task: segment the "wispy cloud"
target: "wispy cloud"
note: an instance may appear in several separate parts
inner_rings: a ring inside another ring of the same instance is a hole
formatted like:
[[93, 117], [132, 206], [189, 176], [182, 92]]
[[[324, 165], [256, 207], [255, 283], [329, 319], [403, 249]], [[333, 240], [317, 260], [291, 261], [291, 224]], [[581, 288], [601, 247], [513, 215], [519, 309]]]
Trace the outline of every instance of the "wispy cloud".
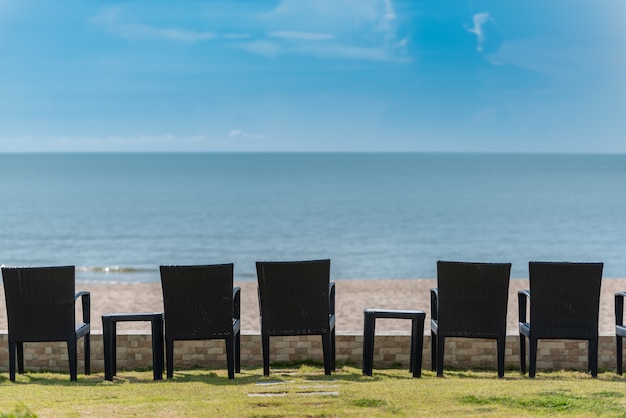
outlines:
[[187, 42], [194, 42], [212, 39], [216, 37], [215, 33], [209, 32], [197, 32], [184, 30], [173, 28], [160, 28], [142, 24], [118, 24], [114, 29], [122, 36], [135, 39], [162, 39]]
[[217, 35], [212, 32], [201, 32], [169, 27], [159, 27], [142, 23], [125, 23], [120, 20], [120, 8], [109, 8], [101, 10], [99, 14], [90, 19], [91, 24], [101, 25], [114, 34], [125, 38], [137, 40], [150, 39], [159, 39], [192, 43], [205, 40], [214, 39]]
[[262, 139], [266, 136], [259, 134], [257, 134], [249, 133], [243, 130], [239, 129], [233, 129], [228, 133], [228, 137], [234, 139]]
[[379, 21], [379, 28], [384, 31], [386, 39], [395, 39], [396, 35], [394, 26], [397, 16], [392, 5], [391, 0], [384, 0], [384, 13], [378, 17]]
[[275, 8], [263, 13], [245, 13], [246, 8], [231, 9], [227, 14], [233, 17], [236, 11], [243, 13], [227, 31], [215, 25], [209, 30], [192, 30], [183, 25], [139, 21], [131, 16], [143, 16], [122, 6], [104, 8], [89, 22], [100, 26], [116, 36], [132, 40], [164, 40], [191, 43], [213, 40], [226, 42], [231, 47], [247, 51], [254, 54], [271, 57], [283, 55], [305, 55], [325, 59], [334, 59], [399, 62], [411, 60], [406, 53], [408, 41], [407, 36], [399, 36], [399, 17], [394, 8], [392, 0], [281, 0]]
[[255, 39], [240, 46], [250, 52], [270, 56], [293, 54], [314, 56], [320, 58], [377, 61], [411, 61], [406, 54], [408, 38], [398, 36], [398, 25], [399, 19], [391, 0], [282, 0], [275, 9], [264, 15], [263, 22], [268, 28], [267, 37]]
[[263, 56], [270, 57], [275, 57], [279, 55], [284, 52], [280, 45], [276, 42], [268, 40], [253, 40], [239, 44], [240, 48], [251, 53]]
[[[357, 45], [343, 44], [330, 44], [324, 45], [319, 43], [299, 44], [286, 45], [269, 40], [259, 40], [240, 44], [239, 47], [249, 52], [260, 55], [269, 57], [273, 57], [290, 54], [295, 55], [305, 55], [323, 59], [334, 59], [355, 60], [379, 62], [406, 62], [411, 61], [411, 58], [401, 55], [394, 55], [390, 49], [380, 48], [361, 47]], [[398, 47], [402, 48], [402, 42], [400, 42]]]
[[270, 37], [286, 39], [299, 40], [309, 41], [326, 40], [330, 40], [335, 38], [335, 36], [331, 34], [323, 33], [306, 32], [294, 31], [274, 31], [269, 33]]
[[489, 13], [484, 12], [474, 14], [473, 19], [473, 26], [469, 27], [465, 24], [465, 29], [470, 33], [476, 35], [477, 39], [477, 51], [482, 52], [483, 50], [483, 45], [485, 41], [485, 35], [483, 27], [485, 23], [492, 19]]
[[104, 135], [100, 136], [84, 135], [71, 136], [63, 135], [27, 135], [11, 138], [0, 136], [0, 145], [5, 152], [27, 152], [35, 150], [43, 152], [84, 152], [102, 151], [107, 152], [132, 152], [149, 150], [170, 152], [186, 151], [211, 150], [219, 138], [206, 135], [185, 135], [167, 134], [157, 135], [140, 134], [136, 135]]

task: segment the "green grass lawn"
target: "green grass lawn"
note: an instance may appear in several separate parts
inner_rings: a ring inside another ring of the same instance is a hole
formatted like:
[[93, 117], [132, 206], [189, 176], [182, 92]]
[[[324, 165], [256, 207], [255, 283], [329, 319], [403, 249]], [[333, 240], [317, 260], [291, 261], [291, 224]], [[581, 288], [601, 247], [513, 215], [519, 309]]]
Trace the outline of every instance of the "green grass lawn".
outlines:
[[324, 376], [322, 367], [307, 365], [271, 369], [271, 377], [263, 378], [261, 369], [245, 369], [232, 381], [227, 380], [226, 371], [188, 370], [176, 372], [173, 380], [152, 382], [152, 371], [120, 371], [114, 382], [104, 382], [102, 373], [89, 376], [79, 375], [79, 382], [70, 382], [68, 374], [48, 373], [29, 373], [17, 376], [17, 382], [9, 383], [7, 373], [0, 374], [0, 416], [177, 416], [301, 416], [305, 417], [332, 416], [376, 417], [381, 416], [523, 416], [548, 415], [626, 417], [626, 378], [611, 372], [602, 372], [597, 380], [581, 372], [541, 372], [532, 380], [514, 371], [507, 371], [505, 379], [496, 379], [496, 371], [445, 371], [445, 378], [436, 378], [433, 373], [425, 371], [421, 379], [413, 379], [407, 370], [375, 369], [373, 377], [362, 377], [360, 368], [344, 366], [331, 376]]

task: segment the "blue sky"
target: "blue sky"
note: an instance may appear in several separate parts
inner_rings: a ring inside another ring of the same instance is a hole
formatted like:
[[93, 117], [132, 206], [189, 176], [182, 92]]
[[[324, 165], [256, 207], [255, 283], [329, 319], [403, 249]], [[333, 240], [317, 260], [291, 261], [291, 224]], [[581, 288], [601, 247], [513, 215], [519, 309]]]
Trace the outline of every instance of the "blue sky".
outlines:
[[158, 1], [0, 0], [0, 151], [318, 151], [581, 152], [626, 153], [626, 0], [464, 0], [284, 0]]

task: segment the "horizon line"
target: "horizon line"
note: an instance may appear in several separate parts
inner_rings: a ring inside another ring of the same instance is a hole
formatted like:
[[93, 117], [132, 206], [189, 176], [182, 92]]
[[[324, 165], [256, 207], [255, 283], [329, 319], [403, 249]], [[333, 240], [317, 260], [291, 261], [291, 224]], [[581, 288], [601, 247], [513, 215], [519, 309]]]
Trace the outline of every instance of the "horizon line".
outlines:
[[113, 155], [136, 154], [177, 154], [181, 155], [202, 154], [304, 154], [359, 154], [363, 155], [370, 154], [411, 154], [434, 155], [573, 155], [582, 155], [613, 156], [626, 155], [626, 152], [595, 152], [573, 151], [392, 151], [310, 151], [305, 150], [301, 151], [237, 151], [233, 150], [229, 151], [68, 151], [0, 151], [0, 155], [65, 155], [70, 154], [81, 155], [106, 154]]

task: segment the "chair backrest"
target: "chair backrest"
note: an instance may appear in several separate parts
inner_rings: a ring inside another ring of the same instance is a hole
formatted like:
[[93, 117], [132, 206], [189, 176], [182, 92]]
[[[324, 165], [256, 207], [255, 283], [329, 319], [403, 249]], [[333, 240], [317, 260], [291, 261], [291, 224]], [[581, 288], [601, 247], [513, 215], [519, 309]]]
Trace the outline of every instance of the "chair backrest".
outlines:
[[310, 334], [329, 329], [329, 302], [330, 260], [309, 261], [277, 262], [256, 262], [258, 282], [259, 303], [262, 326], [262, 332], [293, 334]]
[[530, 294], [530, 314], [531, 332], [540, 338], [594, 338], [598, 336], [598, 330], [599, 308], [603, 263], [529, 262]]
[[75, 266], [61, 266], [59, 267], [3, 267], [2, 272], [5, 294], [7, 312], [9, 339], [15, 341], [65, 341], [75, 337]]
[[160, 266], [160, 270], [164, 305], [166, 338], [176, 340], [212, 338], [222, 335], [233, 334], [233, 278], [234, 264], [214, 265], [190, 265], [182, 266], [166, 265]]
[[506, 334], [506, 323], [511, 263], [478, 263], [437, 261], [437, 274], [439, 302], [438, 309], [438, 325], [440, 332], [446, 335], [464, 337], [483, 337]]

